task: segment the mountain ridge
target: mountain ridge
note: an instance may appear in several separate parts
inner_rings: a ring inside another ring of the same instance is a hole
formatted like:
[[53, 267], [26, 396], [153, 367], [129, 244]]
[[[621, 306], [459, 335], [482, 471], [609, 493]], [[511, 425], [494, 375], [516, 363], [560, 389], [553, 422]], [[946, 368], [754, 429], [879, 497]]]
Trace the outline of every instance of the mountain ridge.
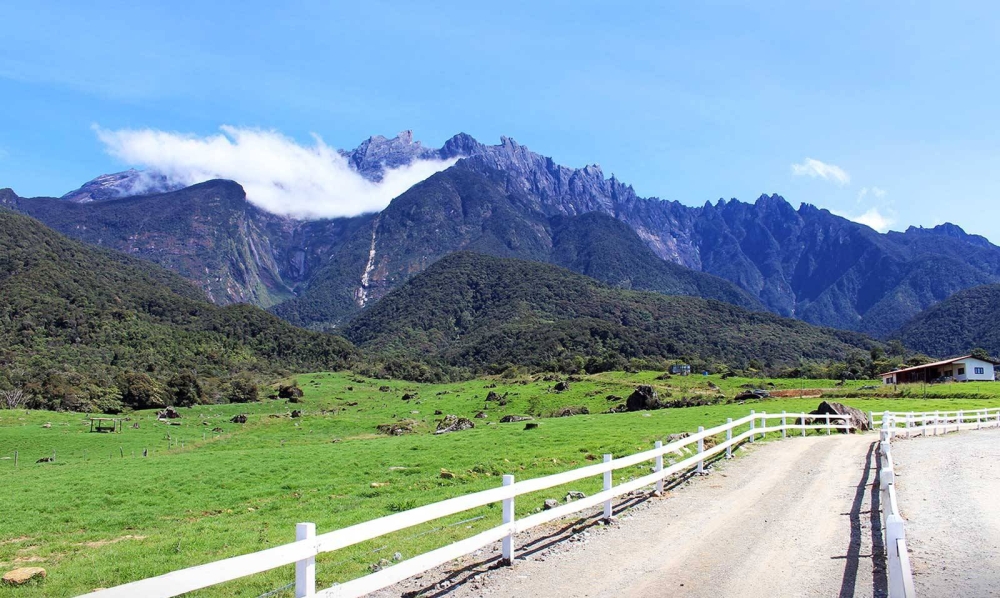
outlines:
[[803, 361], [842, 359], [851, 351], [867, 351], [878, 344], [861, 334], [818, 327], [765, 312], [754, 312], [719, 301], [618, 289], [554, 265], [463, 251], [444, 257], [384, 297], [349, 323], [341, 334], [362, 348], [378, 347], [384, 354], [426, 359], [477, 373], [499, 372], [513, 365], [561, 371], [574, 362], [582, 369], [620, 368], [631, 359], [650, 360], [682, 359], [702, 365], [721, 362], [731, 367], [746, 368], [756, 359], [767, 367], [796, 366]]
[[[413, 215], [433, 208], [439, 192], [427, 192], [424, 200], [414, 200], [413, 192], [430, 189], [441, 172], [411, 188], [379, 213], [335, 221], [289, 221], [276, 226], [266, 214], [246, 218], [246, 233], [237, 226], [226, 235], [233, 241], [212, 258], [215, 265], [203, 273], [187, 266], [189, 276], [221, 303], [247, 301], [262, 305], [277, 305], [288, 299], [319, 305], [305, 294], [337, 277], [339, 290], [325, 294], [336, 305], [318, 318], [296, 321], [319, 328], [343, 322], [373, 297], [377, 298], [450, 251], [479, 248], [468, 243], [482, 243], [498, 253], [525, 257], [546, 252], [544, 235], [532, 234], [549, 219], [598, 212], [627, 224], [660, 259], [733, 282], [773, 312], [817, 324], [862, 331], [884, 338], [922, 310], [961, 289], [1000, 281], [1000, 249], [981, 236], [969, 235], [953, 224], [882, 234], [803, 201], [797, 209], [776, 194], [760, 196], [754, 203], [720, 200], [693, 207], [673, 201], [639, 197], [631, 187], [593, 165], [575, 169], [562, 166], [505, 136], [498, 145], [485, 145], [466, 134], [455, 135], [435, 150], [414, 141], [409, 131], [394, 138], [373, 136], [354, 150], [340, 152], [363, 175], [376, 181], [387, 168], [408, 164], [418, 159], [465, 156], [446, 172], [474, 173], [485, 190], [479, 211], [507, 214], [489, 221], [504, 227], [475, 234], [450, 222], [450, 240], [444, 239], [428, 223], [447, 222], [441, 218], [398, 218], [398, 204], [408, 202]], [[374, 235], [377, 253], [400, 239], [410, 245], [438, 244], [430, 250], [389, 259], [382, 270], [368, 259]], [[253, 263], [251, 247], [270, 247], [272, 266]], [[174, 267], [150, 248], [140, 255]], [[293, 305], [275, 309], [278, 314], [302, 311]], [[201, 238], [174, 239], [174, 245], [201, 242]], [[88, 235], [64, 225], [60, 230], [83, 238]], [[341, 272], [320, 276], [333, 263]], [[19, 209], [32, 213], [26, 200], [18, 200]], [[121, 230], [121, 236], [135, 235], [135, 230]]]

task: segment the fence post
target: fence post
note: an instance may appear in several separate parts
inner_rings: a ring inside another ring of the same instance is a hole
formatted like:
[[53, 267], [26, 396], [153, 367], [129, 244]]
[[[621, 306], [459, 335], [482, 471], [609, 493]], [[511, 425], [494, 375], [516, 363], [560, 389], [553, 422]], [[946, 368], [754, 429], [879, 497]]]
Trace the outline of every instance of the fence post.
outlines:
[[750, 441], [752, 444], [755, 440], [755, 434], [754, 429], [755, 431], [756, 414], [754, 410], [751, 410], [750, 413], [751, 418], [750, 421]]
[[761, 411], [760, 426], [762, 431], [761, 436], [762, 440], [766, 438], [766, 432], [764, 431], [767, 427], [766, 412]]
[[[654, 467], [654, 471], [658, 473], [662, 471], [664, 462], [663, 454], [659, 453], [655, 458]], [[655, 493], [658, 495], [662, 495], [664, 491], [664, 483], [663, 478], [658, 478], [655, 487]], [[655, 441], [654, 448], [658, 450], [663, 448], [662, 441]]]
[[981, 429], [982, 418], [982, 414], [983, 414], [982, 410], [978, 410], [976, 414], [976, 424], [977, 422], [976, 430]]
[[[604, 519], [610, 521], [613, 516], [612, 498], [608, 498], [604, 504]], [[603, 490], [608, 491], [612, 489], [613, 480], [612, 479], [612, 470], [604, 472], [603, 483]], [[613, 458], [611, 454], [603, 454], [603, 462], [606, 464], [610, 464]]]
[[825, 418], [826, 431], [827, 435], [831, 435], [831, 430], [830, 426], [831, 424], [830, 419], [830, 415], [826, 413]]
[[875, 427], [875, 424], [873, 411], [869, 411], [868, 414], [870, 424], [872, 429], [876, 428]]
[[732, 418], [727, 418], [727, 423], [726, 438], [727, 442], [726, 455], [726, 459], [732, 459], [732, 445], [728, 443], [732, 441]]
[[961, 429], [964, 424], [964, 413], [961, 409], [957, 413], [957, 418], [956, 431], [962, 430]]
[[[905, 538], [904, 531], [904, 523], [901, 517], [896, 514], [891, 514], [886, 517], [885, 530], [885, 534], [886, 540], [885, 545], [891, 561], [899, 560], [897, 555], [894, 559], [892, 553], [898, 553], [898, 540]], [[905, 585], [902, 568], [898, 566], [887, 566], [889, 592], [894, 596], [903, 596], [905, 593]]]
[[782, 411], [782, 438], [787, 438], [787, 418], [786, 411]]
[[939, 411], [935, 411], [934, 424], [934, 434], [932, 434], [936, 436], [938, 431], [938, 426], [940, 423], [940, 413]]
[[[302, 598], [315, 595], [315, 557], [313, 556], [296, 562], [295, 567], [295, 598]], [[296, 526], [296, 540], [305, 540], [316, 536], [316, 529], [314, 523], [298, 523]]]
[[[502, 505], [502, 511], [503, 523], [508, 526], [508, 534], [502, 539], [502, 558], [505, 565], [514, 565], [514, 532], [515, 512], [515, 500], [513, 495], [503, 500]], [[505, 487], [513, 486], [514, 482], [514, 475], [504, 475], [502, 479], [502, 485]]]
[[[704, 451], [704, 437], [699, 438], [697, 446], [699, 455], [701, 455]], [[700, 474], [704, 473], [704, 460], [699, 460], [697, 467], [697, 473]], [[699, 426], [698, 433], [701, 434], [704, 430], [704, 426]]]

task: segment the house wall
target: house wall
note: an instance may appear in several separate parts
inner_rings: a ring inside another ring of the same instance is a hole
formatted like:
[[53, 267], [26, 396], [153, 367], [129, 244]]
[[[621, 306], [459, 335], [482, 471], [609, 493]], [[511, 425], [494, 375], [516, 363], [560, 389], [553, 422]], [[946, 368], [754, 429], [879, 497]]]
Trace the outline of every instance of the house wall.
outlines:
[[[954, 368], [954, 378], [959, 381], [993, 381], [995, 378], [995, 371], [992, 363], [973, 358], [969, 358], [952, 364]], [[975, 368], [982, 368], [983, 374], [977, 374]], [[964, 368], [964, 374], [958, 374], [958, 368]]]

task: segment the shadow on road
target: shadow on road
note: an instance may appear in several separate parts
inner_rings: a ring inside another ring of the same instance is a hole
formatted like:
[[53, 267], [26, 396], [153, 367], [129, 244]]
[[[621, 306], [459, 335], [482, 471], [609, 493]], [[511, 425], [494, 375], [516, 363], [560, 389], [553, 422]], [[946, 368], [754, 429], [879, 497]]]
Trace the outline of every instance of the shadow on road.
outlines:
[[[873, 441], [867, 452], [861, 478], [857, 486], [851, 510], [847, 515], [850, 519], [851, 535], [848, 551], [845, 557], [845, 567], [838, 598], [854, 598], [858, 572], [862, 562], [870, 559], [873, 581], [872, 596], [887, 596], [887, 584], [884, 547], [880, 511], [880, 494], [879, 465], [881, 457], [877, 449], [878, 443]], [[863, 528], [863, 515], [868, 515], [871, 532], [871, 551], [869, 555], [862, 555], [862, 547], [864, 539]], [[868, 511], [863, 510], [866, 492], [870, 493], [870, 507]]]

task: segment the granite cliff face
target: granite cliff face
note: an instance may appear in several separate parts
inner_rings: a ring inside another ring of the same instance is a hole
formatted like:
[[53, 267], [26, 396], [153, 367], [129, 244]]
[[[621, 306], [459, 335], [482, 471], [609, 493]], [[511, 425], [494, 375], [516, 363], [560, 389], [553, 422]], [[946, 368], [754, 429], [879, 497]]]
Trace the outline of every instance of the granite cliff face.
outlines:
[[[805, 203], [796, 209], [778, 195], [763, 195], [752, 204], [729, 199], [692, 208], [674, 201], [638, 197], [632, 188], [593, 165], [573, 170], [504, 137], [499, 145], [485, 145], [462, 133], [435, 149], [422, 146], [408, 131], [390, 139], [376, 135], [342, 156], [362, 175], [378, 181], [386, 171], [418, 160], [463, 157], [456, 165], [410, 188], [380, 213], [333, 220], [297, 221], [262, 212], [247, 201], [239, 185], [217, 181], [157, 195], [121, 199], [122, 183], [91, 183], [68, 195], [78, 201], [85, 189], [91, 201], [81, 205], [59, 200], [23, 199], [0, 191], [0, 202], [35, 216], [64, 233], [91, 242], [119, 248], [176, 270], [205, 288], [217, 302], [251, 302], [267, 306], [293, 322], [317, 328], [338, 325], [450, 252], [464, 250], [556, 263], [616, 285], [716, 298], [824, 325], [886, 336], [920, 311], [964, 288], [1000, 281], [1000, 248], [953, 225], [883, 234]], [[623, 222], [629, 231], [595, 220], [568, 225], [566, 220], [594, 213]], [[601, 252], [581, 253], [581, 247], [608, 238], [611, 258], [601, 259]], [[635, 238], [649, 250], [642, 258], [629, 261], [616, 256], [635, 254]]]

